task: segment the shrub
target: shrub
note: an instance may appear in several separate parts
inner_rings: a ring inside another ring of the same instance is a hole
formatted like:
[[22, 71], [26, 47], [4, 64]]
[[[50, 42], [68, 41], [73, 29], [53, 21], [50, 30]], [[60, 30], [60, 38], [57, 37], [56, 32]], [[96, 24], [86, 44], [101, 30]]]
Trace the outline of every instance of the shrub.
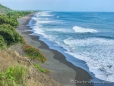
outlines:
[[37, 64], [33, 64], [35, 68], [36, 68], [40, 71], [44, 73], [49, 73], [49, 70], [45, 69], [44, 69]]
[[24, 79], [26, 75], [26, 69], [22, 66], [13, 66], [15, 67], [10, 67], [4, 72], [0, 73], [0, 86], [21, 86], [19, 85], [24, 86], [25, 86]]
[[28, 14], [33, 13], [29, 11], [12, 11], [10, 12], [5, 15], [0, 15], [0, 35], [3, 37], [0, 37], [0, 41], [1, 41], [0, 45], [1, 49], [5, 42], [6, 42], [7, 47], [8, 46], [12, 45], [16, 43], [25, 43], [25, 42], [22, 37], [22, 36], [19, 35], [16, 31], [14, 27], [18, 26], [19, 24], [17, 20], [17, 18], [21, 17]]
[[31, 60], [35, 59], [42, 62], [43, 64], [46, 60], [46, 59], [44, 55], [37, 49], [27, 44], [24, 44], [23, 47], [23, 49], [27, 55], [28, 56], [32, 59]]
[[14, 17], [9, 17], [5, 15], [0, 15], [0, 24], [10, 24], [11, 26], [15, 26], [14, 27], [19, 25], [19, 24], [16, 18]]
[[0, 48], [3, 49], [6, 47], [6, 44], [4, 39], [0, 34]]
[[4, 25], [0, 25], [0, 35], [3, 36], [3, 37], [6, 42], [8, 46], [12, 45], [12, 44], [21, 42], [22, 44], [22, 40], [23, 41], [21, 36], [18, 34], [14, 28], [15, 27], [10, 26], [12, 25], [6, 24], [2, 24]]
[[13, 11], [9, 13], [7, 13], [7, 15], [9, 18], [13, 17], [18, 18], [22, 17], [28, 14], [31, 14], [33, 12], [31, 11]]

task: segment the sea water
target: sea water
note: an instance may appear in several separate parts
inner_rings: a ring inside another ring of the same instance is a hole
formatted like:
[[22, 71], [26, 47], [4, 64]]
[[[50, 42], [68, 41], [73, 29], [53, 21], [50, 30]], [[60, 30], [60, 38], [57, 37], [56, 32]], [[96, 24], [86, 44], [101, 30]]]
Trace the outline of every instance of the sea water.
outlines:
[[43, 37], [44, 38], [49, 40], [51, 44], [50, 45], [61, 47], [62, 47], [64, 51], [63, 52], [72, 56], [78, 59], [85, 61], [88, 67], [90, 72], [94, 72], [92, 73], [95, 74], [95, 77], [99, 78], [99, 79], [107, 81], [114, 82], [114, 13], [112, 12], [62, 12], [44, 11], [40, 11], [33, 16], [29, 23], [34, 33], [39, 35]]

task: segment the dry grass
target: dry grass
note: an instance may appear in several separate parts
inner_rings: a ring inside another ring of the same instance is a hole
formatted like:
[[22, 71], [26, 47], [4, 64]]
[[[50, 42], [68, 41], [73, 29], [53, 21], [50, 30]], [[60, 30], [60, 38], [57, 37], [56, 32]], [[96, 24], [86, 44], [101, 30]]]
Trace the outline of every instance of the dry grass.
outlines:
[[[27, 86], [64, 86], [62, 85], [48, 76], [46, 74], [42, 73], [35, 68], [27, 57], [23, 57], [18, 54], [17, 52], [5, 51], [0, 50], [0, 71], [6, 71], [10, 66], [14, 66], [19, 65], [25, 67], [27, 70], [28, 71], [26, 77], [25, 78], [25, 82], [23, 83], [27, 83]], [[23, 86], [22, 84], [21, 86]]]

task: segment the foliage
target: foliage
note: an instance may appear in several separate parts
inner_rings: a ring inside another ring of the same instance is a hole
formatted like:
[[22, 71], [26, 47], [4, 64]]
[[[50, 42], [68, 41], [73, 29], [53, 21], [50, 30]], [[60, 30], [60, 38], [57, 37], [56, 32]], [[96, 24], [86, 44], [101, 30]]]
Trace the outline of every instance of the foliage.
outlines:
[[0, 24], [10, 24], [11, 26], [15, 26], [14, 27], [19, 25], [19, 24], [16, 18], [15, 17], [11, 17], [9, 18], [8, 16], [4, 15], [0, 15]]
[[0, 48], [4, 49], [6, 47], [4, 38], [0, 35]]
[[46, 69], [44, 69], [37, 64], [33, 64], [35, 68], [36, 68], [40, 71], [44, 73], [48, 73], [50, 71]]
[[13, 66], [15, 67], [10, 67], [4, 72], [0, 72], [0, 86], [21, 86], [19, 85], [24, 86], [25, 86], [24, 79], [26, 75], [26, 69], [22, 66]]
[[23, 43], [24, 42], [23, 37], [22, 37], [16, 32], [15, 27], [19, 25], [18, 20], [17, 22], [17, 18], [24, 16], [33, 12], [29, 11], [14, 11], [0, 4], [0, 15], [1, 13], [0, 18], [0, 48], [3, 48], [6, 44], [6, 47], [11, 45], [15, 43]]
[[15, 27], [10, 26], [12, 25], [7, 24], [3, 24], [1, 25], [0, 26], [0, 34], [4, 39], [7, 45], [9, 46], [15, 43], [20, 43], [18, 42], [22, 43], [22, 37], [18, 34], [14, 28]]
[[15, 18], [19, 18], [24, 16], [28, 14], [31, 14], [33, 12], [31, 11], [13, 11], [7, 14], [7, 15], [9, 18], [14, 17]]
[[7, 7], [0, 4], [0, 14], [6, 14], [12, 11], [9, 7], [8, 9]]
[[43, 64], [46, 60], [46, 59], [44, 55], [37, 49], [25, 43], [23, 46], [23, 49], [27, 55], [28, 56], [33, 60], [34, 59], [35, 59], [42, 62]]

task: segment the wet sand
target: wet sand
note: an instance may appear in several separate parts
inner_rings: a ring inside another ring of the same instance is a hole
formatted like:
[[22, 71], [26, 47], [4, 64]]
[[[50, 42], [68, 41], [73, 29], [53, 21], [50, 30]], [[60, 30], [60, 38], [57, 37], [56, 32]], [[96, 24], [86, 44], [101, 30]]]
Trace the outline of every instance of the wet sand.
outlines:
[[19, 19], [18, 20], [20, 25], [17, 27], [16, 31], [25, 38], [25, 39], [27, 43], [28, 44], [29, 44], [35, 47], [36, 48], [37, 48], [46, 56], [47, 60], [46, 62], [42, 64], [43, 63], [39, 63], [41, 66], [42, 67], [50, 70], [49, 76], [56, 80], [57, 81], [61, 83], [65, 86], [94, 86], [91, 84], [87, 84], [83, 83], [77, 84], [79, 83], [75, 83], [75, 80], [82, 81], [88, 81], [92, 79], [92, 78], [89, 73], [82, 69], [73, 65], [73, 64], [67, 61], [65, 56], [56, 50], [50, 49], [47, 44], [42, 41], [40, 41], [38, 36], [32, 36], [28, 35], [34, 32], [29, 31], [25, 32], [25, 30], [31, 30], [31, 28], [30, 28], [27, 26], [26, 26], [31, 18], [33, 14], [30, 15], [28, 15]]

